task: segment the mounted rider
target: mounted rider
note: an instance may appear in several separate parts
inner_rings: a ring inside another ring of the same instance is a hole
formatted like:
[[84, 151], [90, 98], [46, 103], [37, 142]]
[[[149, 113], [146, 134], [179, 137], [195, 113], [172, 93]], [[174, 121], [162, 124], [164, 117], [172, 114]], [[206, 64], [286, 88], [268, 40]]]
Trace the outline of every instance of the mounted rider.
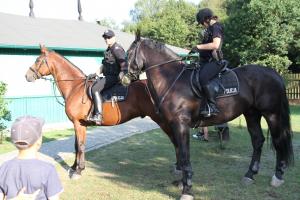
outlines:
[[104, 76], [103, 78], [97, 78], [95, 83], [92, 87], [92, 95], [94, 102], [94, 115], [89, 119], [94, 122], [98, 125], [101, 125], [102, 119], [102, 99], [100, 94], [102, 90], [110, 88], [119, 82], [119, 80], [123, 77], [127, 70], [126, 54], [122, 46], [116, 42], [115, 33], [111, 30], [106, 30], [102, 36], [108, 46], [104, 54], [104, 57], [102, 61], [102, 64], [95, 74], [88, 75], [91, 77], [98, 77], [102, 72]]
[[205, 29], [203, 33], [203, 38], [201, 43], [191, 49], [190, 53], [199, 53], [199, 61], [202, 68], [200, 74], [200, 83], [202, 87], [202, 90], [207, 99], [207, 106], [200, 112], [204, 117], [208, 117], [218, 115], [219, 111], [216, 105], [216, 97], [217, 93], [214, 89], [208, 82], [213, 78], [222, 70], [223, 66], [222, 62], [223, 56], [221, 49], [224, 38], [223, 27], [218, 21], [218, 17], [214, 15], [212, 11], [208, 8], [204, 8], [199, 11], [196, 16], [197, 21], [199, 25], [202, 25]]

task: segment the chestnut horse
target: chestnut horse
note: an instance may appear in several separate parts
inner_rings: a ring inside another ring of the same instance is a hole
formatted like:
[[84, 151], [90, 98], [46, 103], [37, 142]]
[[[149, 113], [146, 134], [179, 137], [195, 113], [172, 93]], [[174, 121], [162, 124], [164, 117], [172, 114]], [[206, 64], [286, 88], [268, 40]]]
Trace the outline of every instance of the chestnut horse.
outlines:
[[148, 39], [141, 39], [138, 33], [135, 41], [131, 45], [127, 53], [128, 57], [129, 73], [128, 77], [135, 77], [144, 70], [146, 73], [147, 79], [147, 83], [151, 95], [157, 108], [172, 128], [174, 136], [179, 148], [179, 164], [183, 172], [183, 187], [181, 199], [194, 199], [191, 191], [192, 185], [192, 168], [190, 160], [189, 137], [189, 128], [196, 126], [207, 126], [224, 123], [233, 119], [242, 114], [245, 116], [249, 133], [250, 133], [253, 149], [252, 159], [248, 170], [243, 179], [246, 184], [254, 182], [253, 176], [258, 173], [262, 148], [265, 138], [262, 131], [260, 122], [262, 117], [266, 119], [270, 132], [272, 140], [272, 144], [276, 151], [276, 160], [275, 173], [270, 184], [276, 187], [283, 183], [283, 175], [285, 167], [293, 162], [293, 151], [291, 139], [292, 134], [290, 122], [290, 112], [283, 79], [273, 69], [256, 65], [248, 65], [233, 69], [239, 81], [240, 91], [238, 95], [217, 99], [217, 103], [220, 113], [216, 116], [208, 118], [203, 118], [200, 114], [201, 100], [193, 91], [190, 84], [192, 70], [186, 70], [187, 67], [180, 61], [180, 57], [161, 43]]
[[[65, 58], [54, 51], [50, 51], [46, 48], [42, 46], [41, 49], [41, 55], [37, 58], [35, 62], [28, 70], [25, 77], [26, 77], [27, 81], [32, 82], [38, 79], [51, 74], [53, 76], [59, 90], [60, 90], [61, 94], [65, 101], [65, 112], [74, 125], [75, 133], [76, 134], [75, 141], [76, 158], [71, 168], [70, 173], [70, 178], [79, 178], [83, 169], [85, 168], [85, 155], [86, 133], [86, 127], [91, 124], [87, 120], [87, 116], [92, 105], [92, 104], [85, 91], [85, 85], [86, 77], [84, 73]], [[148, 116], [158, 124], [170, 138], [175, 147], [175, 151], [177, 152], [177, 146], [173, 137], [170, 127], [161, 120], [160, 116], [156, 113], [144, 81], [137, 81], [128, 86], [128, 94], [126, 100], [121, 102], [116, 103], [121, 114], [121, 119], [119, 120], [119, 124], [126, 122], [136, 117], [143, 117]], [[81, 101], [86, 98], [85, 102]]]

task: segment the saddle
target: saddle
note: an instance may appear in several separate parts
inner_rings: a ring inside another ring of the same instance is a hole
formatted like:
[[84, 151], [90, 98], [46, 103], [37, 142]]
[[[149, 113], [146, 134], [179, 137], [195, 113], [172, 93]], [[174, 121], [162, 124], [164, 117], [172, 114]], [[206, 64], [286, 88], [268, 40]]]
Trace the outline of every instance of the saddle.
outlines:
[[[125, 101], [128, 93], [128, 87], [124, 86], [120, 83], [119, 83], [108, 89], [104, 89], [101, 93], [101, 97], [102, 95], [103, 102], [118, 102]], [[88, 91], [88, 95], [90, 99], [94, 99], [92, 97], [92, 85], [89, 86]]]
[[[239, 82], [236, 73], [232, 70], [228, 68], [228, 61], [223, 60], [221, 64], [223, 65], [223, 67], [220, 73], [216, 75], [216, 76], [208, 83], [212, 85], [215, 90], [217, 94], [216, 98], [220, 98], [225, 97], [236, 95], [239, 93]], [[197, 66], [199, 67], [193, 67], [192, 72], [190, 79], [190, 83], [192, 90], [197, 97], [202, 98], [202, 87], [201, 87], [199, 78], [200, 76], [201, 66]]]
[[[109, 126], [116, 125], [120, 123], [121, 119], [121, 114], [118, 103], [126, 100], [128, 92], [128, 87], [123, 86], [122, 84], [118, 83], [112, 87], [104, 90], [101, 92], [101, 96], [103, 100], [102, 107], [102, 124], [100, 125]], [[93, 113], [94, 109], [94, 105], [93, 101], [92, 101], [92, 105], [87, 116], [87, 119], [91, 118], [90, 117]], [[88, 95], [90, 99], [93, 100], [92, 95], [92, 91], [91, 89], [93, 84], [90, 84], [88, 88]]]

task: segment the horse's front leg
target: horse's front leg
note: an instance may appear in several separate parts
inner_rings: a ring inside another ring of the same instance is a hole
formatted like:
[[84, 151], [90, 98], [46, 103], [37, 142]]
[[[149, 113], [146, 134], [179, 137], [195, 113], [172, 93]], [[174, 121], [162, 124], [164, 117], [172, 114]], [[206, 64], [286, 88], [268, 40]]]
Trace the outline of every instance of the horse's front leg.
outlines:
[[175, 165], [172, 166], [171, 173], [172, 173], [176, 176], [180, 176], [180, 179], [182, 174], [181, 167], [179, 164], [179, 155], [178, 144], [175, 138], [175, 136], [172, 129], [168, 124], [167, 122], [157, 122], [158, 124], [165, 133], [166, 133], [173, 145], [175, 150], [176, 160], [176, 161]]
[[70, 178], [73, 179], [77, 179], [81, 177], [81, 173], [85, 168], [85, 153], [86, 135], [86, 126], [81, 125], [79, 121], [75, 121], [74, 124], [75, 133], [76, 137], [75, 142], [75, 150], [76, 156], [75, 161], [72, 167], [72, 169], [70, 173]]
[[179, 155], [179, 160], [182, 172], [182, 186], [183, 184], [182, 195], [180, 199], [181, 200], [194, 200], [193, 195], [191, 191], [192, 185], [192, 178], [193, 174], [192, 167], [190, 161], [190, 142], [189, 133], [190, 129], [189, 128], [185, 123], [175, 122], [175, 124], [173, 124], [174, 129], [173, 129], [177, 143], [178, 143]]
[[[75, 135], [75, 140], [74, 145], [75, 151], [75, 155], [77, 155], [79, 150], [78, 148], [78, 144], [76, 134]], [[76, 170], [77, 166], [77, 156], [75, 156], [75, 159], [73, 165], [71, 166], [71, 170], [74, 171]]]

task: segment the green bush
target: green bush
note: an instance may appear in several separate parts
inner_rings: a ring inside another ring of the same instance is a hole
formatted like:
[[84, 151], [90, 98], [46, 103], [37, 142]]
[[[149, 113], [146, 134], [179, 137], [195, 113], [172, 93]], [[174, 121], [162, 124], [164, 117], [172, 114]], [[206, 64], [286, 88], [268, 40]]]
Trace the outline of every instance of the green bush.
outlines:
[[4, 97], [6, 90], [6, 84], [2, 82], [0, 82], [0, 143], [2, 143], [4, 130], [6, 129], [5, 123], [3, 122], [8, 121], [12, 120], [11, 119], [11, 114], [7, 107], [9, 102], [5, 101]]

